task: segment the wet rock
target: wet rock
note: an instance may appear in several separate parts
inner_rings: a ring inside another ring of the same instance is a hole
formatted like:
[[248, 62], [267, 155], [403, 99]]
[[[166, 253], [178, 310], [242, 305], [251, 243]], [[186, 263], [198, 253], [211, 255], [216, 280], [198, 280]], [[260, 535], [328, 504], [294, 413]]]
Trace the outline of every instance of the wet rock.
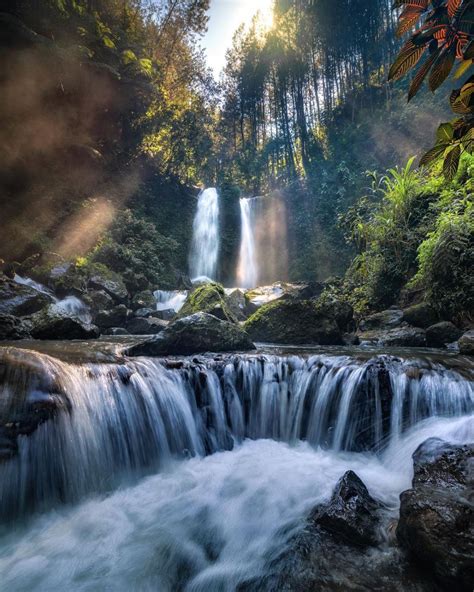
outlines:
[[353, 471], [347, 471], [339, 481], [336, 486], [331, 499], [328, 504], [318, 507], [312, 512], [310, 519], [335, 536], [343, 540], [348, 544], [358, 546], [368, 546], [378, 544], [379, 511], [384, 507], [371, 497], [365, 485]]
[[415, 565], [420, 565], [433, 574], [442, 588], [470, 592], [474, 581], [474, 541], [472, 497], [474, 458], [474, 445], [454, 446], [436, 438], [431, 438], [423, 443], [414, 454], [414, 476], [411, 489], [401, 494], [400, 518], [397, 529], [397, 536], [399, 543], [407, 552]]
[[403, 317], [403, 310], [392, 308], [371, 315], [362, 320], [359, 324], [359, 330], [362, 332], [367, 332], [375, 330], [390, 330], [401, 325]]
[[159, 333], [167, 326], [166, 322], [151, 317], [147, 318], [141, 317], [136, 317], [129, 320], [126, 325], [126, 328], [129, 333], [135, 335], [155, 335]]
[[319, 311], [314, 302], [310, 301], [293, 301], [279, 300], [263, 306], [245, 322], [244, 328], [255, 341], [300, 345], [304, 344], [337, 345], [343, 343], [341, 332], [334, 318], [328, 317]]
[[239, 289], [234, 289], [224, 297], [229, 310], [238, 321], [245, 321], [250, 315], [252, 311], [248, 301], [243, 291]]
[[356, 334], [352, 333], [344, 333], [342, 337], [343, 340], [343, 344], [347, 346], [356, 346], [360, 344], [360, 340], [358, 336]]
[[103, 334], [105, 335], [114, 336], [126, 336], [131, 334], [124, 328], [122, 327], [111, 327], [113, 328], [108, 328], [104, 330]]
[[426, 346], [426, 334], [423, 329], [409, 326], [401, 326], [403, 327], [394, 328], [390, 330], [376, 330], [358, 333], [358, 336], [362, 344], [367, 344], [380, 345], [390, 347], [422, 347]]
[[25, 316], [37, 312], [52, 302], [53, 298], [29, 286], [19, 284], [5, 277], [0, 277], [0, 314], [19, 316]]
[[83, 296], [83, 300], [86, 305], [90, 308], [93, 313], [96, 313], [101, 311], [108, 310], [114, 307], [115, 303], [111, 296], [103, 290], [90, 290]]
[[474, 355], [474, 330], [469, 330], [461, 336], [458, 342], [459, 350], [461, 354], [466, 355]]
[[52, 340], [63, 339], [67, 340], [78, 339], [94, 339], [99, 337], [100, 333], [97, 326], [83, 322], [80, 318], [69, 314], [51, 305], [50, 306], [35, 314], [30, 317], [32, 337], [36, 339], [48, 339]]
[[415, 304], [403, 310], [403, 314], [402, 321], [407, 323], [415, 327], [419, 327], [425, 329], [439, 321], [439, 316], [436, 310], [430, 304], [422, 302], [424, 303]]
[[156, 311], [151, 308], [149, 308], [143, 307], [145, 308], [140, 308], [134, 311], [134, 316], [138, 318], [147, 318], [151, 316], [153, 316]]
[[149, 308], [152, 309], [156, 307], [156, 300], [153, 294], [150, 290], [145, 290], [140, 292], [134, 296], [131, 302], [131, 308], [134, 310], [145, 308]]
[[222, 320], [236, 323], [237, 319], [228, 306], [226, 299], [225, 291], [222, 285], [214, 282], [208, 282], [195, 288], [188, 296], [183, 306], [178, 314], [179, 318], [187, 317], [195, 313], [200, 312], [207, 313]]
[[167, 321], [169, 321], [173, 320], [176, 316], [176, 311], [173, 309], [165, 309], [167, 310], [153, 311], [153, 312], [152, 316], [159, 319]]
[[109, 271], [106, 278], [106, 275], [97, 274], [93, 275], [88, 281], [87, 287], [94, 290], [104, 291], [118, 304], [125, 304], [128, 300], [128, 293], [125, 284], [119, 275]]
[[30, 326], [28, 322], [11, 315], [0, 314], [0, 340], [18, 340], [30, 337]]
[[121, 304], [116, 306], [110, 310], [102, 311], [96, 314], [94, 320], [97, 325], [101, 328], [105, 329], [115, 327], [125, 326], [129, 317], [131, 312], [125, 305]]
[[452, 323], [448, 321], [443, 321], [427, 328], [426, 335], [427, 345], [430, 347], [443, 347], [458, 340], [462, 335], [462, 331], [459, 329]]
[[245, 331], [234, 324], [219, 319], [207, 313], [197, 313], [188, 317], [174, 321], [155, 338], [144, 343], [133, 346], [127, 350], [128, 355], [148, 355], [152, 356], [173, 355], [188, 355], [210, 351], [246, 351], [256, 349]]
[[325, 298], [323, 302], [320, 300], [316, 302], [318, 309], [322, 315], [326, 316], [335, 320], [341, 332], [349, 332], [356, 329], [353, 316], [354, 314], [352, 306], [346, 301], [336, 298]]

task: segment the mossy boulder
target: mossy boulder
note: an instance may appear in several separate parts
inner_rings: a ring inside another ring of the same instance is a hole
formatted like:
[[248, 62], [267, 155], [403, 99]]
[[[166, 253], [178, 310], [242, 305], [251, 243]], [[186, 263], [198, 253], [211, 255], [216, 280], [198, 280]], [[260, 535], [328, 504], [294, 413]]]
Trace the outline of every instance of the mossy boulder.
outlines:
[[225, 321], [206, 313], [200, 312], [175, 321], [169, 325], [156, 337], [146, 342], [131, 347], [125, 353], [131, 356], [154, 356], [177, 355], [188, 355], [207, 352], [228, 352], [253, 350], [255, 347], [247, 333], [241, 328], [233, 323]]
[[444, 347], [458, 340], [464, 332], [461, 330], [452, 323], [448, 321], [442, 321], [444, 322], [437, 323], [427, 328], [426, 335], [427, 345], [430, 347]]
[[321, 311], [313, 301], [293, 301], [279, 300], [263, 306], [246, 321], [244, 328], [255, 341], [301, 345], [305, 344], [324, 345], [337, 345], [343, 343], [342, 335], [335, 319]]
[[97, 326], [83, 322], [80, 318], [60, 310], [52, 304], [44, 309], [36, 313], [29, 318], [31, 322], [31, 336], [36, 339], [53, 340], [94, 339], [99, 337], [100, 333]]
[[182, 308], [179, 313], [178, 318], [184, 318], [198, 312], [204, 312], [212, 315], [222, 320], [236, 323], [237, 319], [227, 302], [224, 288], [220, 283], [210, 282], [199, 286], [189, 294]]
[[403, 310], [403, 315], [402, 320], [410, 325], [423, 328], [425, 329], [432, 325], [436, 324], [439, 320], [439, 316], [436, 310], [430, 305], [427, 303], [423, 302], [411, 306]]

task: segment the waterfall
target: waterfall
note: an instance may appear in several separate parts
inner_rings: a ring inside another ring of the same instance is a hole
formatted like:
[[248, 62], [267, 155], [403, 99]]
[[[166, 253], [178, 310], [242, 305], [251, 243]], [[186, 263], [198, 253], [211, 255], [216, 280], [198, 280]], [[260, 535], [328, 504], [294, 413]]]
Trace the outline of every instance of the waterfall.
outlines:
[[14, 280], [18, 284], [27, 286], [37, 291], [50, 297], [53, 309], [60, 314], [76, 317], [86, 324], [90, 324], [92, 321], [92, 316], [90, 312], [90, 309], [83, 301], [76, 297], [71, 295], [61, 299], [57, 298], [53, 291], [40, 283], [35, 281], [30, 278], [25, 278], [15, 273]]
[[243, 198], [240, 200], [241, 222], [241, 241], [240, 252], [237, 275], [237, 282], [240, 288], [255, 288], [258, 284], [258, 266], [254, 231], [255, 227], [255, 220], [253, 204], [257, 198]]
[[193, 225], [193, 234], [190, 258], [190, 276], [194, 279], [205, 278], [216, 279], [219, 248], [219, 199], [217, 190], [214, 188], [208, 188], [201, 192], [198, 201], [197, 210]]
[[155, 471], [175, 458], [201, 457], [241, 445], [245, 439], [268, 439], [295, 444], [300, 441], [332, 451], [381, 451], [396, 446], [406, 431], [431, 417], [459, 417], [473, 412], [474, 384], [455, 370], [424, 360], [405, 360], [384, 356], [362, 361], [346, 357], [317, 355], [308, 357], [260, 355], [230, 356], [215, 360], [206, 358], [182, 361], [168, 365], [164, 360], [143, 358], [112, 364], [69, 364], [43, 354], [7, 348], [1, 349], [4, 377], [0, 392], [0, 424], [17, 427], [2, 428], [9, 437], [11, 458], [0, 463], [0, 516], [10, 518], [66, 501], [76, 501], [89, 493], [113, 489], [125, 478]]
[[183, 306], [188, 294], [188, 291], [171, 291], [157, 290], [153, 293], [156, 300], [156, 310], [161, 311], [171, 310], [175, 312], [179, 312]]

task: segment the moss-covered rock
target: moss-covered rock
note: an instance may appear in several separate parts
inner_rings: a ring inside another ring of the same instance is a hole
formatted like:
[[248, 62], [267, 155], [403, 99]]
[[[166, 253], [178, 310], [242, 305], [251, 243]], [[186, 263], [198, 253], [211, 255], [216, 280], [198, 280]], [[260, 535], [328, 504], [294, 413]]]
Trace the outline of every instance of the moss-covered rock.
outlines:
[[417, 327], [425, 328], [425, 329], [439, 321], [439, 316], [436, 310], [428, 303], [423, 302], [421, 303], [415, 304], [403, 310], [403, 316], [402, 320], [410, 325]]
[[210, 282], [199, 286], [189, 294], [182, 308], [179, 313], [178, 318], [183, 318], [198, 312], [204, 312], [212, 315], [222, 320], [236, 323], [237, 319], [231, 310], [226, 300], [226, 296], [224, 288], [220, 283]]
[[289, 344], [296, 344], [335, 345], [343, 343], [342, 334], [334, 318], [328, 316], [322, 312], [313, 301], [291, 301], [279, 300], [263, 306], [246, 321], [244, 328], [255, 341]]
[[132, 356], [188, 355], [207, 352], [222, 352], [247, 351], [256, 349], [247, 333], [237, 325], [217, 318], [209, 314], [200, 312], [173, 322], [156, 337], [146, 342], [131, 347], [125, 353]]

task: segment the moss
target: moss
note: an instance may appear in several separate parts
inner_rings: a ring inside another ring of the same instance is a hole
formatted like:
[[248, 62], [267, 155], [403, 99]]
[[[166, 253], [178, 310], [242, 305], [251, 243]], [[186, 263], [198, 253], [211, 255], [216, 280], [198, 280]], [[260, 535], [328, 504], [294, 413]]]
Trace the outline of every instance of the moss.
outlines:
[[191, 292], [186, 301], [179, 314], [179, 318], [186, 317], [198, 312], [205, 312], [211, 314], [223, 320], [227, 320], [236, 323], [237, 321], [226, 302], [226, 297], [224, 287], [220, 284], [214, 282], [198, 286], [195, 290]]
[[265, 342], [292, 344], [317, 344], [328, 345], [341, 343], [341, 335], [335, 319], [325, 315], [318, 308], [313, 301], [303, 301], [279, 300], [263, 306], [248, 319], [244, 325], [245, 329], [253, 339]]

